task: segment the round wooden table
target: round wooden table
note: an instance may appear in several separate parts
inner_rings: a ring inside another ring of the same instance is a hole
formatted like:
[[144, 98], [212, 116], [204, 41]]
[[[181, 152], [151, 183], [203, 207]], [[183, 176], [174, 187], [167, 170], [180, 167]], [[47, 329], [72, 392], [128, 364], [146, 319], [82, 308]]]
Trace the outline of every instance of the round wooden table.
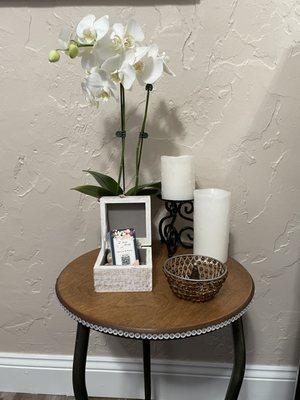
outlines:
[[[233, 333], [234, 351], [234, 364], [231, 378], [225, 399], [237, 399], [243, 379], [245, 367], [245, 347], [242, 320], [242, 315], [247, 311], [254, 294], [254, 284], [252, 278], [245, 268], [232, 258], [227, 261], [228, 277], [217, 296], [213, 299], [204, 303], [194, 303], [179, 299], [171, 291], [162, 270], [162, 266], [167, 258], [167, 248], [155, 242], [153, 249], [153, 292], [117, 293], [98, 293], [94, 292], [93, 275], [93, 266], [98, 255], [99, 249], [87, 253], [72, 261], [61, 273], [56, 282], [56, 291], [58, 299], [68, 315], [78, 323], [73, 364], [73, 387], [76, 400], [88, 400], [85, 382], [85, 369], [90, 329], [107, 334], [134, 339], [141, 339], [143, 343], [143, 348], [145, 399], [151, 400], [150, 340], [182, 339], [207, 333], [231, 324]], [[179, 253], [187, 253], [190, 251], [180, 248]]]

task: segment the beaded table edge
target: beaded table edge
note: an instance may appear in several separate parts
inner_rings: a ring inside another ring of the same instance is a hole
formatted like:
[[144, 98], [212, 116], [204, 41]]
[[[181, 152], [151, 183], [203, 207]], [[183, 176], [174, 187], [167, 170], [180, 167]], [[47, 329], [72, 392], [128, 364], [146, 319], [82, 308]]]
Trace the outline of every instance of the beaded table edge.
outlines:
[[133, 332], [110, 328], [90, 323], [82, 319], [74, 314], [70, 311], [63, 305], [59, 302], [60, 305], [67, 315], [78, 323], [79, 323], [93, 330], [103, 333], [115, 336], [134, 339], [161, 340], [169, 340], [180, 339], [202, 335], [216, 330], [221, 329], [229, 325], [237, 320], [243, 316], [249, 309], [252, 305], [255, 299], [252, 299], [246, 307], [237, 314], [226, 320], [220, 323], [212, 325], [202, 328], [189, 331], [180, 332], [174, 333], [143, 333]]

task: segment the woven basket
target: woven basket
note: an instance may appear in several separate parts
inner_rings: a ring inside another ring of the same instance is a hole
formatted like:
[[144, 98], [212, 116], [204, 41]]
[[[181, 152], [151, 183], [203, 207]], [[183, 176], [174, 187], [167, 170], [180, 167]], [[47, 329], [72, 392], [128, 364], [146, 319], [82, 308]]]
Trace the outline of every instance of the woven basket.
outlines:
[[165, 263], [163, 269], [171, 289], [176, 296], [183, 299], [195, 302], [204, 302], [213, 298], [219, 291], [227, 277], [227, 267], [219, 261], [210, 257], [198, 255], [179, 255], [169, 258]]

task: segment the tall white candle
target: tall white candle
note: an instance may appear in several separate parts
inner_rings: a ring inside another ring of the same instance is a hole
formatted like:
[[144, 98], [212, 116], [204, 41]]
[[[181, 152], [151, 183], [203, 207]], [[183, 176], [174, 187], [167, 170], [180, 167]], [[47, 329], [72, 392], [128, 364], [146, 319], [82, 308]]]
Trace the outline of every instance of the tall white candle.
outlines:
[[227, 191], [219, 189], [200, 189], [194, 191], [194, 254], [209, 256], [225, 263], [228, 257], [229, 232], [230, 216], [231, 193]]
[[195, 177], [193, 161], [193, 156], [184, 155], [175, 157], [171, 156], [161, 156], [161, 172], [162, 194], [162, 198], [168, 200], [189, 200], [193, 199], [193, 194], [195, 187]]

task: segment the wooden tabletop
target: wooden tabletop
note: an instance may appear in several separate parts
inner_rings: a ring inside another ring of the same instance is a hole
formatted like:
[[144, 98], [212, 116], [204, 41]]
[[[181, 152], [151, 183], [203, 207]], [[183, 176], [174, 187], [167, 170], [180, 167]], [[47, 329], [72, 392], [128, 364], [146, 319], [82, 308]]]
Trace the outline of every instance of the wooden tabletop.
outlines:
[[[166, 247], [155, 242], [153, 252], [154, 283], [152, 292], [118, 293], [96, 293], [93, 284], [93, 267], [100, 249], [94, 250], [81, 256], [70, 263], [61, 273], [57, 280], [56, 287], [56, 292], [59, 300], [68, 312], [79, 321], [93, 328], [101, 327], [110, 328], [108, 332], [107, 329], [97, 329], [105, 332], [115, 334], [125, 332], [134, 334], [179, 334], [185, 332], [207, 332], [202, 328], [215, 327], [221, 327], [235, 318], [239, 317], [249, 304], [254, 294], [254, 284], [251, 276], [244, 267], [232, 258], [227, 262], [228, 270], [228, 277], [220, 291], [213, 300], [203, 303], [194, 303], [177, 298], [171, 291], [162, 269], [164, 262], [167, 258]], [[177, 253], [189, 253], [189, 250], [181, 249]]]

